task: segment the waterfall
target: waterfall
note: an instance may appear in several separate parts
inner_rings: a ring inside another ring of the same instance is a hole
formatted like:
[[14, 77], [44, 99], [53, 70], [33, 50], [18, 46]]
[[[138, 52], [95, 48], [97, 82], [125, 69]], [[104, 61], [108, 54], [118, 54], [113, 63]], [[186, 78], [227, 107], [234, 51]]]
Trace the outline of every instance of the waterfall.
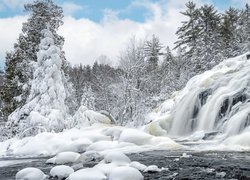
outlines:
[[204, 132], [204, 134], [211, 134], [221, 136], [223, 135], [224, 139], [236, 135], [246, 132], [250, 133], [250, 60], [247, 59], [248, 53], [237, 57], [228, 59], [216, 66], [211, 70], [205, 72], [190, 79], [185, 88], [170, 100], [174, 102], [174, 104], [169, 111], [166, 112], [161, 109], [169, 109], [163, 106], [165, 105], [160, 106], [156, 119], [157, 120], [164, 115], [168, 114], [172, 117], [165, 120], [171, 124], [165, 130], [169, 136], [179, 137], [188, 136], [196, 132]]

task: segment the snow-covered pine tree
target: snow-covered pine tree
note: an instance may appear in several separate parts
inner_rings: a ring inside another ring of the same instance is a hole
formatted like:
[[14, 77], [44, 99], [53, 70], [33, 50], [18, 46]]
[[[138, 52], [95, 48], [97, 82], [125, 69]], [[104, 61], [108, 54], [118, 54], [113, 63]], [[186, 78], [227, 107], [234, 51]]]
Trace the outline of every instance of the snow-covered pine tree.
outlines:
[[159, 38], [154, 35], [152, 35], [152, 39], [148, 41], [145, 42], [145, 49], [144, 47], [147, 62], [148, 64], [148, 68], [150, 71], [154, 70], [158, 67], [160, 52], [162, 48], [162, 46], [160, 42]]
[[[52, 0], [37, 0], [32, 3], [26, 4], [25, 7], [25, 11], [31, 13], [30, 17], [28, 18], [27, 22], [23, 23], [22, 33], [20, 35], [17, 42], [14, 46], [14, 51], [7, 54], [5, 63], [6, 74], [3, 87], [1, 91], [1, 95], [0, 97], [3, 103], [3, 111], [6, 118], [17, 108], [22, 107], [26, 102], [27, 98], [30, 93], [30, 81], [32, 78], [34, 69], [32, 63], [37, 61], [37, 54], [39, 47], [40, 40], [42, 36], [41, 31], [46, 28], [47, 25], [50, 25], [50, 29], [52, 33], [55, 38], [55, 43], [58, 47], [62, 48], [64, 41], [63, 37], [58, 35], [55, 31], [63, 24], [62, 17], [63, 19], [63, 14], [62, 8], [54, 4]], [[67, 71], [68, 62], [65, 59], [64, 52], [63, 51], [60, 55], [63, 62], [62, 70], [63, 68], [66, 73]], [[72, 86], [69, 84], [67, 88], [69, 92]], [[74, 100], [68, 99], [69, 103]]]
[[223, 57], [226, 58], [233, 57], [239, 54], [239, 48], [237, 44], [237, 27], [239, 19], [239, 10], [231, 7], [227, 10], [226, 10], [224, 14], [222, 14], [222, 20], [220, 28], [220, 38], [221, 46], [220, 48], [223, 54]]
[[195, 66], [196, 67], [192, 70], [197, 73], [197, 74], [205, 71], [206, 70], [210, 69], [215, 65], [219, 63], [222, 59], [221, 51], [220, 47], [221, 47], [219, 39], [220, 36], [219, 31], [220, 20], [220, 16], [213, 6], [211, 5], [205, 5], [200, 8], [199, 25], [200, 32], [197, 41], [197, 45], [192, 58], [192, 61]]
[[187, 19], [186, 21], [182, 21], [182, 26], [178, 28], [176, 34], [178, 38], [178, 41], [175, 42], [176, 46], [175, 49], [180, 48], [178, 47], [184, 48], [189, 58], [190, 57], [191, 57], [196, 47], [200, 29], [199, 28], [199, 21], [200, 12], [195, 3], [191, 1], [187, 3], [186, 4], [186, 11], [182, 12], [181, 12]]
[[41, 129], [47, 131], [60, 131], [67, 126], [68, 112], [68, 108], [65, 103], [68, 93], [65, 87], [67, 82], [65, 75], [62, 69], [63, 61], [61, 58], [62, 51], [60, 46], [59, 48], [55, 43], [55, 38], [49, 27], [41, 32], [44, 38], [41, 41], [37, 55], [37, 61], [35, 64], [35, 69], [33, 77], [31, 81], [31, 90], [27, 102], [23, 107], [19, 108], [15, 111], [9, 116], [8, 124], [12, 130], [16, 133], [22, 133], [25, 135], [32, 135], [38, 133]]
[[250, 45], [249, 46], [250, 42], [250, 8], [249, 4], [246, 4], [245, 9], [241, 11], [239, 21], [239, 26], [237, 31], [238, 45], [240, 50], [239, 54], [245, 53], [250, 50], [248, 48]]

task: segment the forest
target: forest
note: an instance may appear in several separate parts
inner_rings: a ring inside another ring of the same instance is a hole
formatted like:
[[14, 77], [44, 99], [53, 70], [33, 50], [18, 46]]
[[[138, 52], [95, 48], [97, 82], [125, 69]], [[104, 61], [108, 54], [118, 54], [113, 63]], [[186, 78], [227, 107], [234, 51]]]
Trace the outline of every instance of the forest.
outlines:
[[[73, 114], [82, 105], [97, 111], [102, 111], [112, 116], [115, 122], [120, 125], [139, 126], [147, 123], [151, 120], [145, 120], [144, 116], [155, 108], [176, 91], [182, 89], [190, 78], [205, 71], [210, 69], [225, 59], [239, 55], [247, 51], [247, 46], [250, 36], [250, 9], [248, 3], [243, 10], [231, 7], [222, 13], [218, 12], [213, 5], [204, 5], [198, 8], [195, 3], [190, 1], [186, 5], [186, 10], [180, 13], [186, 17], [181, 26], [176, 33], [178, 40], [175, 44], [175, 49], [170, 49], [167, 45], [163, 45], [157, 35], [153, 35], [148, 39], [139, 39], [132, 37], [128, 40], [127, 47], [120, 54], [118, 61], [118, 65], [113, 66], [105, 55], [99, 57], [93, 65], [72, 65], [66, 60], [65, 55], [62, 49], [64, 42], [64, 38], [57, 34], [57, 30], [63, 23], [63, 13], [62, 8], [58, 6], [51, 1], [38, 1], [34, 3], [25, 5], [25, 11], [29, 12], [30, 16], [27, 22], [23, 22], [22, 32], [14, 45], [14, 49], [6, 54], [4, 81], [1, 90], [1, 107], [2, 121], [7, 122], [12, 113], [19, 110], [27, 103], [31, 100], [32, 88], [31, 82], [35, 77], [35, 67], [39, 66], [37, 53], [40, 49], [40, 42], [42, 35], [42, 30], [48, 28], [52, 33], [55, 44], [61, 51], [59, 54], [63, 64], [61, 70], [64, 76], [63, 85], [67, 91], [65, 99], [69, 114]], [[16, 119], [24, 119], [29, 115], [20, 113]], [[41, 63], [40, 68], [46, 69]]]

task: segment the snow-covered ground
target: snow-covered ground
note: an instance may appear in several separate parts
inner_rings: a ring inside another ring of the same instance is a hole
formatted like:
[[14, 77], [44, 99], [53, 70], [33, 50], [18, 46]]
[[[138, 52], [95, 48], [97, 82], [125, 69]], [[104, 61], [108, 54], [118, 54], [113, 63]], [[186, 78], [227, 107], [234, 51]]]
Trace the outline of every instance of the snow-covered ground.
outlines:
[[58, 153], [68, 151], [75, 152], [94, 151], [103, 154], [107, 152], [113, 151], [117, 151], [126, 153], [133, 152], [162, 149], [168, 150], [169, 149], [178, 149], [183, 147], [174, 141], [167, 137], [161, 137], [150, 135], [140, 130], [104, 124], [93, 124], [92, 126], [78, 129], [79, 128], [74, 128], [58, 133], [47, 132], [41, 133], [33, 137], [27, 137], [22, 139], [14, 138], [8, 140], [0, 143], [0, 156], [45, 156], [54, 155]]

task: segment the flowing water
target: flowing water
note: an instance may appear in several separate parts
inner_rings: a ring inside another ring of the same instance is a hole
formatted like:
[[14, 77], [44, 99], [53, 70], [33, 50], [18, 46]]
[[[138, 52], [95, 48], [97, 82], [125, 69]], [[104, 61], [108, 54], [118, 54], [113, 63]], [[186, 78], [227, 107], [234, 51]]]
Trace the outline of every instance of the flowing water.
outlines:
[[[207, 180], [216, 179], [225, 179], [223, 180], [231, 179], [250, 180], [250, 152], [240, 152], [218, 151], [209, 151], [187, 150], [177, 150], [173, 151], [152, 151], [140, 153], [134, 153], [128, 155], [132, 161], [137, 161], [148, 166], [151, 165], [156, 165], [160, 168], [163, 167], [168, 169], [160, 172], [147, 172], [143, 174], [145, 180], [165, 180], [172, 179], [193, 180], [203, 179]], [[27, 167], [36, 167], [42, 170], [45, 174], [49, 174], [50, 169], [55, 166], [44, 162], [50, 157], [42, 157], [40, 158], [12, 158], [0, 159], [0, 180], [11, 180], [15, 179], [15, 174], [20, 170]], [[83, 164], [84, 167], [92, 167], [99, 162], [91, 161]]]

